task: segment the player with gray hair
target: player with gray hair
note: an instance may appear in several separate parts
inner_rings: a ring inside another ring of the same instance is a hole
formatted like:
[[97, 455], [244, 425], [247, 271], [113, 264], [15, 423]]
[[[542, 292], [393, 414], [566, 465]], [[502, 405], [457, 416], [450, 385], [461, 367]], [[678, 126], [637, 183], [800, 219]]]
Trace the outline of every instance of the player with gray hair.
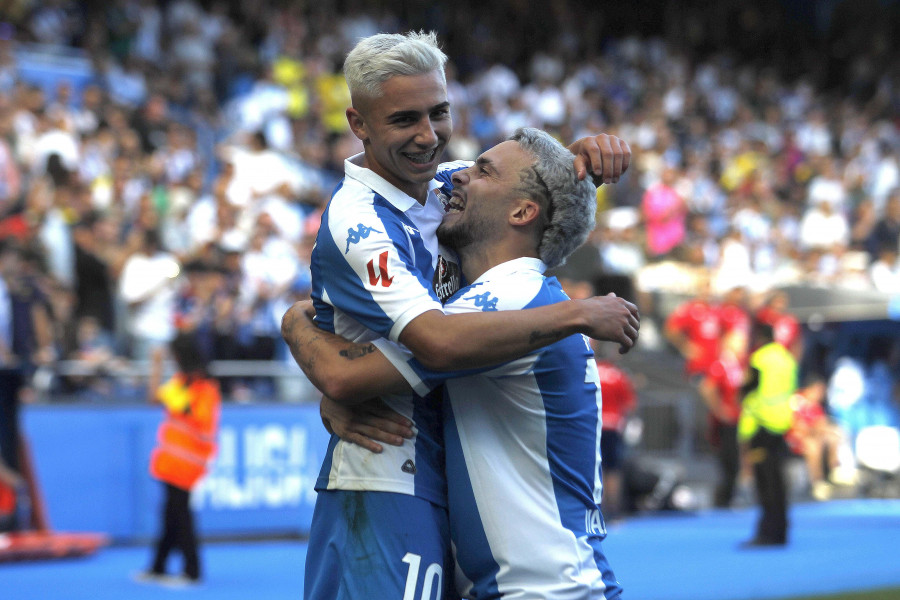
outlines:
[[[456, 591], [466, 598], [515, 597], [614, 599], [622, 593], [600, 545], [606, 534], [599, 503], [601, 495], [599, 442], [601, 415], [599, 380], [590, 346], [584, 336], [572, 335], [513, 361], [472, 372], [440, 372], [428, 369], [406, 349], [385, 339], [355, 344], [319, 331], [302, 313], [308, 307], [298, 303], [287, 314], [283, 326], [291, 351], [312, 382], [335, 401], [351, 404], [369, 396], [411, 390], [426, 399], [443, 384], [443, 418], [450, 534], [456, 562]], [[458, 253], [464, 277], [472, 283], [453, 296], [442, 308], [447, 315], [501, 313], [554, 304], [567, 300], [557, 280], [543, 276], [549, 260], [559, 264], [584, 241], [593, 224], [596, 188], [591, 182], [577, 179], [571, 153], [549, 135], [535, 129], [521, 129], [508, 140], [481, 154], [471, 166], [454, 172], [450, 208], [437, 232], [439, 239]], [[389, 521], [395, 517], [385, 514], [378, 518]], [[409, 586], [423, 583], [407, 579]]]
[[596, 187], [587, 179], [579, 180], [575, 174], [572, 153], [546, 132], [532, 128], [519, 128], [509, 139], [518, 142], [523, 149], [535, 157], [533, 168], [535, 178], [525, 176], [522, 189], [537, 198], [551, 190], [549, 204], [546, 208], [545, 218], [547, 223], [539, 247], [540, 259], [551, 269], [561, 265], [574, 250], [583, 244], [595, 226], [596, 205]]

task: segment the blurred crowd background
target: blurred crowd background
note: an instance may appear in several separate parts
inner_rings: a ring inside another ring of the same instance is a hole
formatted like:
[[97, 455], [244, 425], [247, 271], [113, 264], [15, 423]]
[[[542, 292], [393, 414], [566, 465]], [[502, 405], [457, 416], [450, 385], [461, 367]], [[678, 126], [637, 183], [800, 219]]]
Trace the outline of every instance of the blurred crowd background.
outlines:
[[[285, 308], [310, 293], [309, 257], [323, 206], [343, 172], [343, 159], [361, 150], [343, 115], [350, 98], [341, 72], [343, 57], [359, 38], [376, 32], [436, 29], [446, 52], [454, 131], [446, 159], [472, 159], [522, 125], [544, 128], [566, 142], [597, 132], [613, 133], [630, 143], [634, 157], [625, 179], [598, 191], [598, 225], [587, 245], [558, 273], [574, 295], [615, 291], [639, 302], [644, 317], [639, 352], [660, 352], [681, 359], [661, 333], [674, 305], [702, 292], [707, 280], [714, 299], [739, 289], [742, 308], [752, 315], [779, 289], [802, 288], [875, 295], [889, 307], [900, 290], [900, 109], [900, 3], [880, 0], [792, 0], [600, 3], [577, 0], [492, 2], [205, 0], [9, 0], [0, 11], [0, 320], [2, 361], [23, 366], [29, 377], [24, 393], [50, 398], [123, 399], [135, 388], [134, 369], [179, 329], [194, 331], [212, 360], [290, 362], [278, 332]], [[315, 400], [257, 368], [223, 380], [228, 399]], [[869, 354], [860, 354], [857, 370], [864, 381], [876, 357], [880, 366], [879, 402], [897, 413], [898, 338], [883, 333]], [[842, 359], [819, 343], [805, 370], [830, 379]], [[640, 394], [653, 395], [652, 383], [634, 364]], [[801, 317], [802, 334], [818, 330]]]

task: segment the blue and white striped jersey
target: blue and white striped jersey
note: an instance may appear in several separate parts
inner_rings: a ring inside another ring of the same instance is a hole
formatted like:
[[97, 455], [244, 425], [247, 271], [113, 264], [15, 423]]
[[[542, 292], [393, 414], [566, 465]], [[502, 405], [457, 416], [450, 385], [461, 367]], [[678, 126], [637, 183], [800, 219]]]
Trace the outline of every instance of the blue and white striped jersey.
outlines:
[[[445, 380], [444, 424], [451, 531], [457, 563], [457, 589], [465, 598], [479, 598], [578, 600], [618, 598], [622, 592], [600, 547], [607, 533], [600, 510], [601, 484], [600, 460], [601, 410], [600, 385], [592, 351], [584, 336], [572, 336], [534, 353], [482, 373]], [[567, 298], [556, 280], [542, 276], [546, 266], [536, 258], [520, 258], [494, 267], [451, 298], [444, 307], [446, 313], [524, 309], [559, 302]], [[378, 346], [420, 394], [444, 381], [448, 375], [426, 371], [401, 347], [381, 341]]]
[[[354, 341], [368, 341], [381, 336], [396, 341], [405, 326], [426, 311], [443, 309], [435, 288], [435, 271], [439, 263], [439, 250], [435, 232], [445, 212], [441, 194], [450, 195], [452, 173], [471, 163], [444, 163], [431, 183], [426, 203], [422, 205], [361, 164], [362, 154], [345, 160], [345, 175], [324, 213], [311, 261], [312, 295], [317, 314], [316, 320], [321, 327]], [[424, 401], [412, 395], [383, 397], [395, 411], [413, 420], [417, 436], [400, 447], [385, 446], [383, 453], [377, 455], [332, 436], [315, 489], [366, 490], [404, 493], [418, 496], [440, 505], [446, 505], [442, 439], [439, 402]], [[449, 265], [444, 259], [440, 271], [446, 278]]]

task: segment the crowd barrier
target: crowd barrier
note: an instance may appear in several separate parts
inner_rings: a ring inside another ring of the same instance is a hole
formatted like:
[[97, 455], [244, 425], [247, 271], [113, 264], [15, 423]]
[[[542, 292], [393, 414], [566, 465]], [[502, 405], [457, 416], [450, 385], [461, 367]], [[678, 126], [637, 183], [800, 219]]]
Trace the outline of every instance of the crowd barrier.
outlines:
[[[46, 506], [50, 526], [56, 531], [87, 531], [105, 534], [114, 542], [126, 543], [147, 540], [157, 535], [162, 507], [161, 484], [149, 476], [148, 463], [162, 415], [161, 407], [149, 405], [104, 405], [78, 403], [23, 406], [22, 426], [34, 460], [35, 475]], [[204, 537], [254, 537], [307, 535], [315, 499], [314, 483], [328, 443], [328, 435], [321, 424], [317, 404], [223, 404], [217, 455], [209, 472], [194, 491], [192, 501], [198, 517], [198, 532]]]

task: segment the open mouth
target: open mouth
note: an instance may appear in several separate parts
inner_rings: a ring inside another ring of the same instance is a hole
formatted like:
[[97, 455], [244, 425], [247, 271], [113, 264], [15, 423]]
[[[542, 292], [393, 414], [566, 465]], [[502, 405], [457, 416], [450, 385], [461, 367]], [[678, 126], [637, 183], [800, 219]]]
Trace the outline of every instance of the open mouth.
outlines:
[[413, 153], [402, 153], [407, 159], [416, 164], [426, 165], [431, 163], [435, 158], [437, 151], [437, 147], [429, 151], [415, 154]]
[[444, 203], [445, 209], [447, 213], [457, 213], [465, 211], [465, 201], [457, 191], [454, 191], [450, 197]]

